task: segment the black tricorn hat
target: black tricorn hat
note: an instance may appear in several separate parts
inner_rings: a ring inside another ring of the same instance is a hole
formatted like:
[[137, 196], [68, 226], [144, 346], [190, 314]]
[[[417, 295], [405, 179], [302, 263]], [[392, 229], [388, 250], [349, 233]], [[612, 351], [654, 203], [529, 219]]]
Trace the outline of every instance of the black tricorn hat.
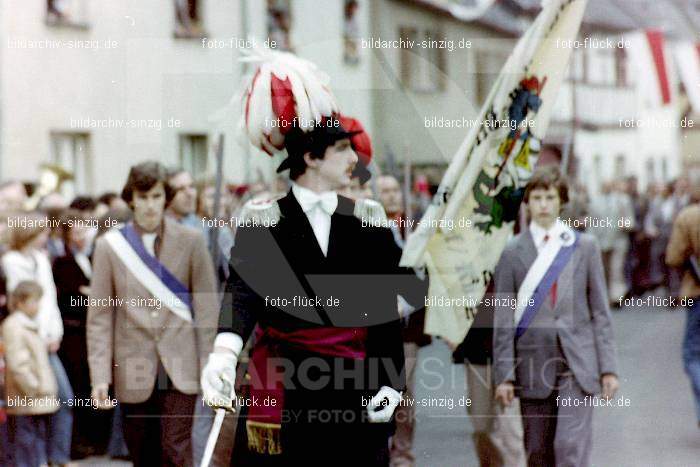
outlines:
[[318, 153], [322, 152], [328, 147], [333, 145], [338, 141], [344, 139], [348, 139], [361, 131], [346, 131], [341, 124], [339, 119], [334, 117], [326, 118], [324, 117], [321, 122], [317, 123], [311, 131], [304, 132], [301, 128], [297, 127], [292, 128], [285, 136], [285, 140], [284, 144], [287, 151], [288, 156], [280, 165], [277, 169], [277, 173], [289, 169], [293, 159], [302, 158], [308, 152], [313, 152]]

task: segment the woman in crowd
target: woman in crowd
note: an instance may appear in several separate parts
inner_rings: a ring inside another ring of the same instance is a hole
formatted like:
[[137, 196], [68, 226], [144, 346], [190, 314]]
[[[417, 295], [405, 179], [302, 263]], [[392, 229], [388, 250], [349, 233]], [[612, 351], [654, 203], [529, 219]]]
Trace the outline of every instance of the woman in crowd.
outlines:
[[92, 227], [89, 217], [75, 209], [68, 209], [61, 215], [60, 233], [65, 252], [53, 261], [53, 274], [56, 285], [59, 308], [63, 319], [64, 331], [63, 343], [58, 353], [64, 365], [76, 397], [74, 412], [73, 439], [71, 457], [77, 459], [104, 453], [109, 437], [111, 418], [110, 412], [96, 410], [88, 404], [90, 400], [90, 390], [89, 371], [87, 363], [86, 325], [88, 289], [92, 272], [90, 260], [91, 249]]
[[9, 293], [22, 281], [29, 280], [37, 282], [43, 290], [36, 319], [39, 330], [39, 334], [46, 344], [50, 363], [58, 384], [58, 396], [61, 403], [59, 410], [50, 416], [48, 443], [47, 449], [50, 463], [67, 466], [70, 462], [70, 455], [73, 417], [69, 402], [74, 400], [73, 390], [57, 352], [60, 348], [63, 337], [63, 324], [58, 306], [56, 290], [49, 258], [45, 249], [49, 235], [46, 217], [34, 212], [15, 216], [10, 224], [9, 249], [2, 257], [2, 265], [6, 278], [6, 286]]

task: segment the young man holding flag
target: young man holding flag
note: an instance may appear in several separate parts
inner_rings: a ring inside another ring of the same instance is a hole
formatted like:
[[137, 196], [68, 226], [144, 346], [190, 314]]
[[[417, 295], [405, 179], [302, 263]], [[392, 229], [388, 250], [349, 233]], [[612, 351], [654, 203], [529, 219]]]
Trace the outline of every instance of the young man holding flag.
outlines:
[[537, 169], [526, 186], [524, 198], [531, 221], [528, 228], [511, 240], [505, 249], [495, 270], [495, 298], [506, 299], [518, 298], [516, 307], [496, 306], [494, 325], [494, 378], [497, 385], [495, 398], [508, 406], [517, 394], [520, 398], [528, 466], [590, 466], [592, 430], [592, 412], [591, 395], [601, 393], [606, 398], [612, 398], [618, 387], [614, 339], [600, 250], [592, 236], [576, 232], [558, 219], [562, 205], [568, 201], [568, 187], [556, 168]]

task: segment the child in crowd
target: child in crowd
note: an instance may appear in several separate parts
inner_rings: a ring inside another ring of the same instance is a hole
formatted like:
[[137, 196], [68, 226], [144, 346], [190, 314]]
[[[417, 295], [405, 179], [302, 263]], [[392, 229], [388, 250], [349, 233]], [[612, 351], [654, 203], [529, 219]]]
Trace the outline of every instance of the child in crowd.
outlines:
[[38, 327], [34, 319], [38, 311], [43, 289], [35, 281], [21, 281], [10, 295], [9, 305], [11, 313], [2, 325], [2, 340], [5, 348], [6, 378], [6, 398], [7, 412], [11, 417], [14, 435], [14, 465], [21, 467], [37, 467], [47, 462], [47, 455], [46, 451], [48, 415], [57, 411], [58, 407], [56, 378], [50, 365], [45, 341], [39, 336]]

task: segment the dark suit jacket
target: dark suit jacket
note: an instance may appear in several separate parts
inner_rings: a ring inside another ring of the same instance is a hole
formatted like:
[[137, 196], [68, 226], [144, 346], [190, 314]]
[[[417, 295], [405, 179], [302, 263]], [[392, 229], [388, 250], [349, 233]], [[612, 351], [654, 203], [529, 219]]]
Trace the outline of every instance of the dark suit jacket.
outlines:
[[[256, 324], [287, 332], [299, 329], [319, 327], [366, 327], [369, 334], [365, 343], [367, 360], [379, 363], [378, 368], [365, 367], [367, 379], [359, 385], [368, 391], [374, 391], [385, 384], [400, 391], [405, 389], [403, 342], [397, 307], [397, 294], [401, 294], [410, 304], [423, 306], [428, 282], [419, 280], [412, 271], [398, 267], [401, 251], [394, 241], [391, 231], [386, 228], [362, 227], [360, 219], [353, 215], [354, 201], [339, 195], [337, 208], [331, 219], [331, 228], [327, 256], [323, 255], [307, 218], [291, 191], [277, 202], [281, 215], [275, 227], [239, 227], [231, 256], [231, 273], [224, 295], [219, 332], [235, 332], [247, 340]], [[280, 299], [291, 300], [295, 297], [321, 297], [325, 303], [330, 296], [337, 300], [337, 306], [323, 306], [323, 310], [293, 306], [273, 306], [272, 300]], [[358, 381], [347, 381], [348, 386]]]
[[63, 362], [75, 393], [80, 396], [89, 395], [90, 391], [89, 371], [86, 357], [87, 353], [86, 332], [87, 306], [77, 306], [71, 303], [71, 299], [81, 299], [83, 295], [78, 288], [82, 286], [89, 286], [90, 281], [79, 266], [71, 253], [55, 258], [53, 265], [53, 275], [56, 286], [58, 306], [60, 310], [64, 328], [64, 337], [58, 353]]
[[[514, 380], [522, 398], [548, 398], [556, 382], [557, 361], [563, 357], [583, 390], [591, 394], [600, 393], [600, 379], [603, 374], [617, 372], [612, 324], [608, 305], [607, 292], [600, 250], [594, 236], [580, 233], [579, 243], [570, 260], [557, 280], [557, 300], [553, 309], [548, 300], [541, 306], [526, 332], [515, 342], [514, 310], [507, 306], [496, 306], [494, 326], [494, 378], [496, 384]], [[515, 298], [520, 287], [530, 267], [537, 257], [537, 251], [529, 229], [514, 238], [506, 247], [495, 270], [495, 292], [497, 298]]]
[[79, 290], [81, 286], [89, 286], [91, 280], [86, 277], [84, 273], [71, 253], [56, 258], [53, 263], [53, 274], [56, 285], [58, 305], [64, 322], [64, 329], [71, 328], [81, 328], [84, 334], [87, 316], [87, 307], [83, 306], [75, 306], [71, 304], [71, 298], [75, 299], [79, 298], [83, 295]]

